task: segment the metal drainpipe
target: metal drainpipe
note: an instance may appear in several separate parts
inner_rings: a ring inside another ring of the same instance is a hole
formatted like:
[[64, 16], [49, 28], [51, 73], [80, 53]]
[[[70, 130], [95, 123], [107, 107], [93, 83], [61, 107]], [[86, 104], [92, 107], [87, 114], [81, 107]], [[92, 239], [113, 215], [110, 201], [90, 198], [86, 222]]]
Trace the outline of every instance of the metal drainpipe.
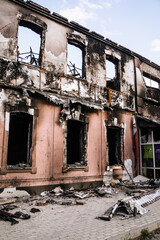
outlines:
[[134, 78], [135, 92], [135, 109], [138, 114], [137, 100], [137, 80], [136, 71], [135, 60], [135, 56], [134, 58], [134, 62], [133, 60], [134, 66]]
[[101, 111], [101, 176], [102, 174], [102, 109]]
[[[139, 137], [138, 130], [140, 128], [137, 128], [137, 121], [135, 116], [135, 122], [137, 130], [137, 131], [134, 137], [135, 137], [134, 142], [135, 140], [135, 164], [137, 165], [136, 168], [137, 174], [139, 174], [139, 169], [140, 171], [139, 167], [140, 161], [139, 153], [138, 142]], [[137, 98], [137, 78], [136, 71], [135, 56], [134, 59], [134, 76], [135, 92], [135, 108], [136, 112], [134, 113], [138, 113]]]
[[53, 147], [52, 154], [52, 175], [51, 177], [53, 180], [54, 176], [53, 170], [54, 166], [54, 133], [55, 119], [55, 107], [54, 105], [53, 118], [53, 142], [52, 149]]

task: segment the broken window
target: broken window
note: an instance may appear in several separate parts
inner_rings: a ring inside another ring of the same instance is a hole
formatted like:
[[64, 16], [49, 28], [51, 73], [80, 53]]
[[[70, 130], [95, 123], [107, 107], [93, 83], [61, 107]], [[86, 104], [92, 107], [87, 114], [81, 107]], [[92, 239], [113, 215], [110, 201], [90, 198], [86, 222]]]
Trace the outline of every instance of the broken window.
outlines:
[[106, 59], [106, 73], [107, 87], [118, 91], [120, 90], [120, 86], [118, 72], [118, 60], [112, 56], [107, 56]]
[[142, 174], [147, 177], [150, 178], [160, 178], [160, 128], [156, 127], [154, 128], [141, 128], [140, 134], [141, 142], [140, 140], [141, 148], [141, 158]]
[[78, 44], [69, 42], [68, 45], [68, 55], [67, 70], [67, 74], [69, 74], [75, 77], [85, 78], [84, 77], [84, 50], [82, 46]]
[[122, 160], [122, 151], [123, 147], [122, 136], [122, 129], [117, 127], [108, 127], [107, 130], [107, 134], [108, 148], [108, 152], [109, 164], [110, 166], [114, 165], [121, 164]]
[[145, 83], [147, 87], [156, 88], [158, 89], [159, 88], [159, 84], [158, 81], [153, 80], [151, 77], [143, 76]]
[[42, 31], [41, 27], [38, 26], [30, 22], [24, 21], [20, 21], [19, 27], [18, 30], [18, 60], [27, 63], [34, 65], [40, 65], [41, 63], [41, 43]]
[[32, 140], [32, 134], [33, 116], [26, 113], [18, 112], [15, 113], [10, 113], [9, 135], [8, 146], [7, 164], [9, 168], [9, 165], [15, 165], [20, 167], [27, 166], [31, 166], [31, 160]]
[[149, 98], [159, 101], [160, 101], [160, 96], [159, 92], [160, 80], [146, 73], [143, 73], [143, 78], [145, 82], [146, 86], [146, 97]]
[[78, 163], [83, 165], [84, 161], [84, 144], [85, 126], [84, 122], [82, 122], [74, 120], [68, 120], [67, 123], [67, 164], [74, 164]]

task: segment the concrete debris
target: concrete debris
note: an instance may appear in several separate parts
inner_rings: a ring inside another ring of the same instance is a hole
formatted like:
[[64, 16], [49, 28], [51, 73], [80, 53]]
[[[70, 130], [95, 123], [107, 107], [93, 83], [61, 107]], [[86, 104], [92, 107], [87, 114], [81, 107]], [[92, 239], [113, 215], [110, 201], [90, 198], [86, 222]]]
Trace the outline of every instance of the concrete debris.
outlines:
[[82, 200], [76, 199], [76, 204], [81, 205], [87, 204], [86, 203], [86, 201]]
[[140, 183], [149, 182], [149, 178], [147, 178], [141, 175], [139, 175], [134, 178], [133, 179], [134, 183]]
[[53, 192], [57, 195], [59, 195], [63, 193], [63, 189], [59, 186], [52, 190], [52, 192]]
[[[90, 197], [102, 197], [106, 198], [109, 197], [114, 199], [114, 196], [119, 192], [123, 192], [123, 196], [128, 196], [125, 194], [131, 195], [120, 200], [112, 206], [101, 216], [97, 217], [97, 218], [109, 221], [115, 215], [119, 215], [122, 220], [127, 218], [134, 217], [138, 214], [142, 215], [148, 212], [148, 211], [145, 207], [160, 198], [160, 189], [155, 189], [148, 183], [137, 180], [139, 182], [133, 185], [132, 182], [119, 183], [118, 185], [114, 185], [114, 189], [110, 186], [103, 186], [91, 189], [85, 190], [76, 190], [73, 188], [67, 189], [69, 190], [64, 190], [59, 186], [50, 191], [43, 192], [39, 195], [35, 196], [26, 196], [21, 198], [9, 199], [0, 199], [0, 219], [2, 220], [11, 222], [12, 225], [18, 223], [17, 219], [29, 219], [30, 217], [29, 213], [24, 213], [20, 211], [22, 203], [34, 207], [29, 207], [28, 211], [33, 214], [40, 212], [40, 209], [35, 206], [44, 207], [49, 204], [54, 204], [67, 206], [76, 205], [86, 205]], [[19, 205], [20, 208], [16, 213], [11, 213], [16, 207], [17, 209]], [[143, 179], [140, 176], [139, 179]]]
[[101, 196], [107, 195], [105, 194], [112, 195], [113, 193], [113, 191], [111, 187], [106, 188], [108, 187], [100, 187], [96, 189], [97, 193]]

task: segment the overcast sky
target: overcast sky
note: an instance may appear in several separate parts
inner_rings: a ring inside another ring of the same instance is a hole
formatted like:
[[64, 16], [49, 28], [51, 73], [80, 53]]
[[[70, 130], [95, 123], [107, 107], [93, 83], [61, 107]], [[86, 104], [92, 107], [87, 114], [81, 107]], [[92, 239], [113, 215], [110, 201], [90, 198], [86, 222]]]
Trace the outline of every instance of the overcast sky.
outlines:
[[51, 12], [55, 12], [67, 17], [69, 21], [73, 20], [84, 26], [88, 28], [92, 31], [94, 31], [115, 42], [125, 47], [130, 49], [143, 56], [160, 65], [160, 0], [32, 0], [35, 2], [43, 6], [48, 8]]

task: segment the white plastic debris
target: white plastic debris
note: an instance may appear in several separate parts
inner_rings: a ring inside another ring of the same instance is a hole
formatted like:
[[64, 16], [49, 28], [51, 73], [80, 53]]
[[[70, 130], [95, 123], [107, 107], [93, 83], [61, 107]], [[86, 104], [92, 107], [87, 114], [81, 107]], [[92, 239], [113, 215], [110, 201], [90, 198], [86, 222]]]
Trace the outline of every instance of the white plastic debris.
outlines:
[[63, 189], [59, 186], [57, 187], [52, 190], [56, 195], [61, 195], [59, 194], [63, 193]]
[[41, 197], [45, 197], [47, 195], [47, 191], [45, 191], [41, 193], [40, 194]]
[[141, 175], [139, 175], [134, 178], [133, 179], [134, 183], [141, 183], [149, 181], [149, 178], [147, 178]]

